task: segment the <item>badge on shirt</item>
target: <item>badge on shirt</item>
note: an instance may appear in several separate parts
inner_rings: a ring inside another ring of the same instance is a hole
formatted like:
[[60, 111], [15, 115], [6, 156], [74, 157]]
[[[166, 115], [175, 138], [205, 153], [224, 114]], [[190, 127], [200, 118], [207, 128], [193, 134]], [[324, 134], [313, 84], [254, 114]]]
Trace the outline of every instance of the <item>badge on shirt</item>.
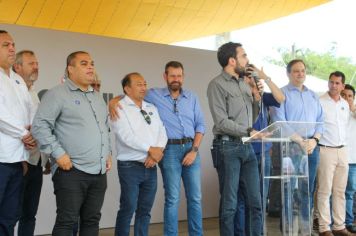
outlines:
[[17, 80], [15, 80], [17, 84], [19, 84], [21, 83]]
[[149, 112], [149, 115], [152, 116], [154, 114], [151, 112]]
[[75, 100], [75, 104], [78, 105], [80, 105], [80, 101], [79, 100]]

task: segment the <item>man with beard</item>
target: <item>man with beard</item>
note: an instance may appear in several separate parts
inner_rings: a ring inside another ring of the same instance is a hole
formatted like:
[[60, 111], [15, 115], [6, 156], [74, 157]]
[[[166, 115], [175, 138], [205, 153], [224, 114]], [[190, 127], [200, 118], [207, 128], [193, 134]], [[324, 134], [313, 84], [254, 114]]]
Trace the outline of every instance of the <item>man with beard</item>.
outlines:
[[[167, 84], [166, 88], [157, 88], [149, 89], [144, 99], [148, 102], [154, 104], [157, 108], [167, 133], [168, 139], [167, 145], [164, 151], [164, 156], [159, 165], [161, 169], [165, 192], [164, 219], [164, 235], [178, 236], [178, 211], [180, 200], [180, 185], [182, 178], [187, 201], [188, 225], [189, 236], [196, 236], [203, 235], [201, 199], [201, 180], [200, 157], [198, 151], [205, 130], [204, 117], [197, 96], [189, 90], [182, 88], [184, 77], [183, 65], [177, 61], [171, 61], [166, 64], [163, 76]], [[110, 112], [112, 117], [117, 117], [116, 107], [119, 99], [118, 97], [110, 101]]]
[[[43, 176], [42, 166], [46, 166], [48, 162], [48, 157], [40, 154], [38, 147], [30, 151], [30, 157], [27, 162], [28, 164], [28, 169], [27, 173], [24, 177], [24, 186], [21, 202], [20, 217], [18, 229], [18, 236], [27, 235], [34, 235], [36, 216], [38, 208], [42, 186]], [[13, 70], [22, 77], [29, 91], [36, 111], [39, 103], [39, 99], [35, 90], [34, 89], [34, 83], [38, 78], [38, 61], [33, 51], [28, 50], [24, 50], [17, 53], [15, 63], [13, 66]], [[49, 173], [48, 168], [46, 173]]]
[[[252, 87], [252, 83], [247, 83], [245, 73], [248, 62], [247, 54], [240, 43], [229, 42], [220, 47], [217, 54], [219, 63], [222, 67], [222, 72], [209, 83], [207, 92], [210, 110], [214, 121], [213, 131], [214, 135], [212, 154], [214, 165], [218, 172], [220, 193], [221, 193], [219, 214], [220, 236], [234, 236], [234, 219], [237, 208], [237, 197], [238, 191], [242, 191], [249, 214], [246, 217], [246, 235], [251, 235], [260, 236], [262, 227], [262, 213], [258, 167], [256, 158], [251, 144], [242, 144], [241, 137], [254, 135], [257, 131], [251, 128], [253, 124], [253, 111], [258, 109], [258, 102], [261, 97], [258, 91], [263, 89], [261, 82], [256, 86]], [[264, 72], [255, 68], [260, 78], [264, 80], [269, 80]]]
[[26, 164], [29, 154], [26, 149], [32, 149], [37, 145], [30, 132], [30, 126], [32, 118], [34, 114], [34, 109], [31, 97], [25, 84], [21, 77], [11, 70], [11, 67], [15, 61], [15, 44], [10, 34], [3, 30], [0, 30], [0, 141], [0, 234], [2, 236], [14, 235], [14, 227], [18, 218], [18, 207], [20, 202], [23, 180], [23, 174], [26, 174], [27, 164]]

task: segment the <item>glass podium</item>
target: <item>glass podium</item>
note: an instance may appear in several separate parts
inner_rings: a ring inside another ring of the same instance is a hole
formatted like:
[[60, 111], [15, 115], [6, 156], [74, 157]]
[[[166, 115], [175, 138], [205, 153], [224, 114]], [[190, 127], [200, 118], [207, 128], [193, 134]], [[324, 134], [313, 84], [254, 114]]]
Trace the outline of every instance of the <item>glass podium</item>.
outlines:
[[[263, 195], [262, 199], [263, 203], [264, 235], [302, 236], [311, 235], [311, 220], [309, 188], [308, 173], [308, 158], [305, 139], [311, 136], [314, 132], [316, 127], [322, 123], [304, 122], [276, 122], [250, 137], [243, 138], [244, 143], [260, 142], [262, 147], [261, 174], [263, 181], [262, 186], [269, 186], [269, 192], [263, 187]], [[268, 149], [272, 160], [270, 175], [265, 174], [265, 153]], [[278, 207], [273, 207], [273, 205], [278, 205]]]

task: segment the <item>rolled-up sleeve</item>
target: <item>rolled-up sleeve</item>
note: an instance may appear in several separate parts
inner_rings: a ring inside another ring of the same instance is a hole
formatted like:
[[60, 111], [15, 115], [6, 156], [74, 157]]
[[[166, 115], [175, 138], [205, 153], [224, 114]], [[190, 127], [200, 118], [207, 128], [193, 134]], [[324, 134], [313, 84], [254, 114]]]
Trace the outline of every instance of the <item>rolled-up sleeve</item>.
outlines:
[[204, 134], [205, 132], [205, 122], [204, 115], [202, 110], [197, 96], [195, 96], [194, 110], [195, 110], [194, 114], [195, 124], [195, 131], [196, 133], [200, 133]]

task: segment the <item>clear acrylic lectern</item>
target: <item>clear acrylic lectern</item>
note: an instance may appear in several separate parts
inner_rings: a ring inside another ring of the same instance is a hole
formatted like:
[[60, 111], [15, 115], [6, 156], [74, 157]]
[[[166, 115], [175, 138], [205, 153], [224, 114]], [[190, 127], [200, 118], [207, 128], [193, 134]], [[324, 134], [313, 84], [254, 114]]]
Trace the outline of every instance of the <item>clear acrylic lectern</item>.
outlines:
[[[269, 194], [263, 188], [263, 202], [264, 228], [264, 235], [279, 235], [298, 236], [311, 235], [311, 227], [310, 204], [308, 173], [308, 158], [305, 139], [313, 135], [315, 130], [322, 123], [302, 122], [275, 122], [269, 126], [253, 136], [243, 139], [243, 143], [262, 142], [262, 165], [261, 170], [264, 183], [262, 186], [269, 185], [270, 189]], [[265, 155], [266, 146], [271, 147], [270, 152], [271, 159], [271, 172], [270, 176], [265, 175], [264, 171]], [[278, 210], [272, 214], [269, 200], [279, 205]]]

